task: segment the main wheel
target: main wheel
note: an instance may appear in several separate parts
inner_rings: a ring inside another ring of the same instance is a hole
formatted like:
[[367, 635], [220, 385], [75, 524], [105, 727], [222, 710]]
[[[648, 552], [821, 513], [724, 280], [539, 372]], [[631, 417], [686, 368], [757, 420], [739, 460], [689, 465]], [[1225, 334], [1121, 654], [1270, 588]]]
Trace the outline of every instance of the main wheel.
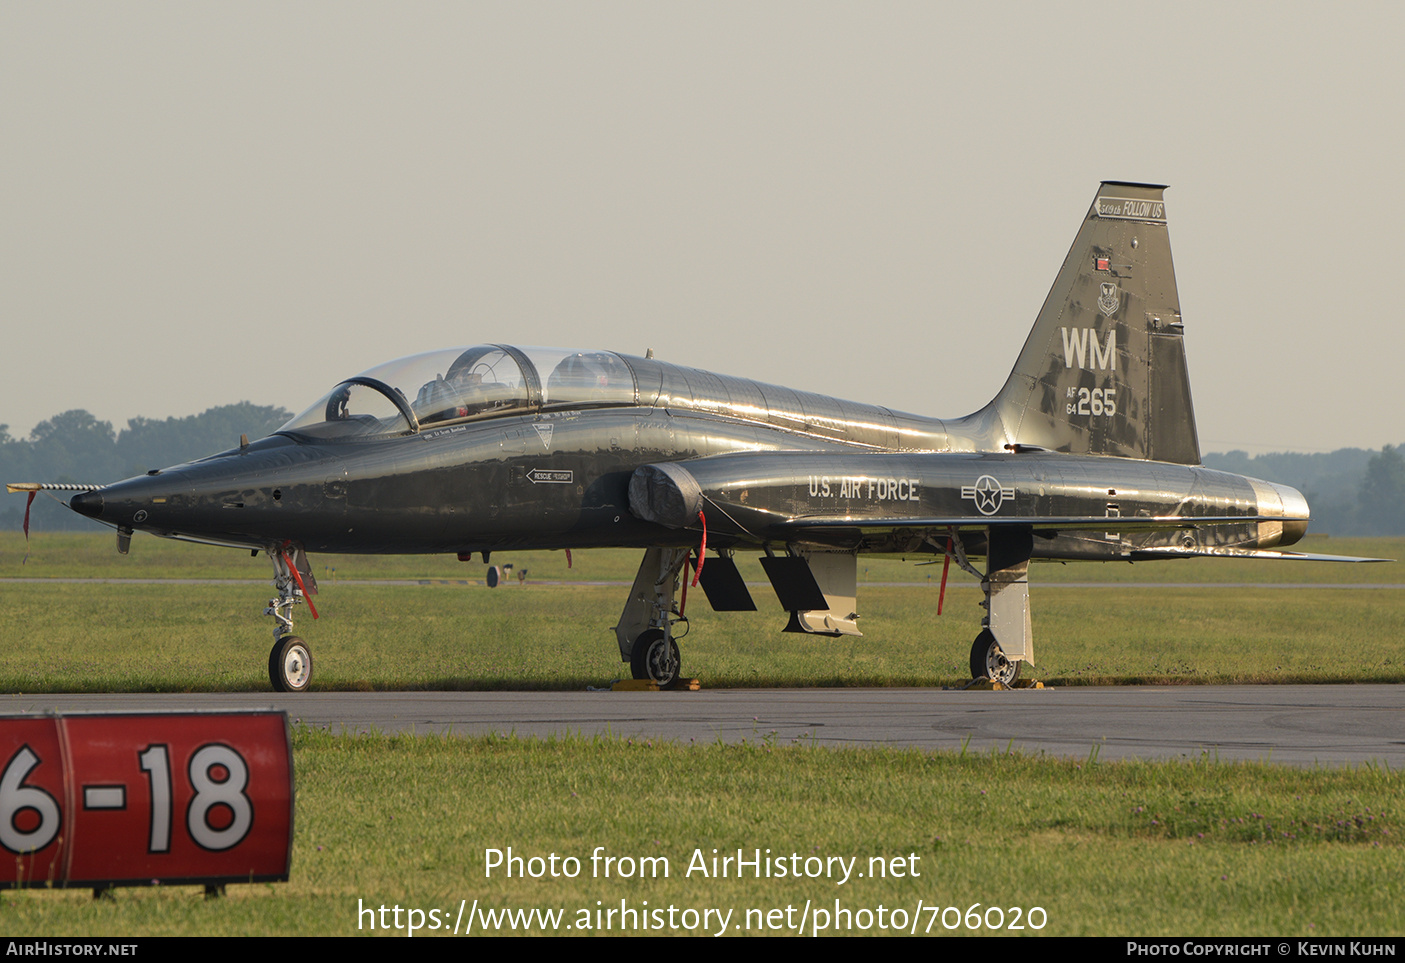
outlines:
[[301, 692], [307, 690], [312, 674], [313, 664], [309, 646], [301, 637], [287, 635], [276, 641], [269, 655], [269, 676], [274, 692]]
[[973, 679], [987, 678], [993, 683], [998, 682], [1006, 686], [1012, 686], [1020, 676], [1021, 662], [1008, 660], [991, 632], [986, 628], [976, 638], [973, 643], [970, 656], [970, 668]]
[[681, 659], [677, 644], [669, 638], [666, 645], [663, 632], [658, 629], [648, 629], [635, 639], [631, 652], [631, 664], [632, 674], [635, 679], [651, 680], [662, 688], [673, 685], [681, 675]]

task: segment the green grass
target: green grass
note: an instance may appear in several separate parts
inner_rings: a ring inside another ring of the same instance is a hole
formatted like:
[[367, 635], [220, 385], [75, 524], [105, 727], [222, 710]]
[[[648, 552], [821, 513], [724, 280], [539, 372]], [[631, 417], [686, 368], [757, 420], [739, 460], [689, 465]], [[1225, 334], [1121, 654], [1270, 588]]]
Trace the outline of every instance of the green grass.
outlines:
[[[1042, 565], [1032, 572], [1036, 677], [1050, 684], [1405, 682], [1405, 611], [1397, 589], [1312, 588], [1360, 579], [1363, 586], [1403, 581], [1399, 563], [1371, 565], [1195, 560], [1149, 565]], [[322, 579], [316, 622], [304, 608], [297, 613], [297, 631], [313, 645], [317, 689], [578, 689], [626, 674], [612, 633], [625, 594], [617, 583], [632, 578], [636, 552], [578, 552], [569, 571], [561, 552], [515, 555], [530, 578], [491, 590], [470, 579], [483, 568], [435, 558], [313, 557]], [[21, 542], [0, 539], [0, 571], [55, 581], [0, 583], [0, 691], [264, 691], [272, 622], [261, 614], [270, 593], [265, 562], [242, 553], [147, 538], [135, 540], [132, 557], [118, 558], [105, 538], [63, 534], [38, 541], [26, 566], [10, 551]], [[681, 641], [687, 670], [710, 687], [952, 685], [968, 678], [968, 652], [982, 613], [974, 580], [957, 571], [948, 588], [944, 616], [935, 615], [940, 567], [864, 558], [860, 567], [861, 639], [780, 634], [785, 618], [765, 584], [754, 587], [758, 613], [713, 613], [697, 588], [690, 593], [688, 635]], [[91, 570], [109, 574], [131, 566], [139, 577], [251, 578], [246, 585], [65, 583], [56, 579]], [[1405, 540], [1384, 538], [1333, 545], [1334, 551], [1405, 556]], [[1063, 575], [1093, 584], [1133, 573], [1145, 573], [1164, 585], [1122, 582], [1104, 588], [1060, 585]], [[1275, 588], [1268, 578], [1285, 572], [1306, 588]], [[408, 579], [429, 584], [363, 585], [360, 578]], [[1265, 580], [1240, 586], [1252, 574]]]
[[[287, 884], [231, 886], [225, 900], [204, 901], [193, 887], [124, 890], [97, 902], [85, 891], [0, 894], [0, 914], [10, 935], [356, 935], [358, 904], [457, 912], [459, 900], [516, 909], [617, 907], [730, 908], [739, 924], [749, 911], [841, 904], [853, 911], [924, 907], [1043, 907], [1048, 935], [1398, 935], [1403, 882], [1401, 775], [1378, 767], [1303, 770], [1253, 764], [1107, 763], [1034, 757], [779, 745], [765, 732], [741, 746], [652, 744], [618, 740], [339, 736], [300, 730], [294, 736], [298, 797], [292, 878]], [[1203, 561], [1144, 565], [1038, 566], [1033, 579], [1038, 676], [1054, 683], [1401, 681], [1405, 616], [1396, 590], [1118, 585], [1112, 589], [1057, 586], [1056, 581], [1121, 581], [1133, 572], [1158, 582], [1401, 583], [1399, 567]], [[526, 585], [353, 585], [349, 578], [448, 580], [481, 577], [482, 565], [424, 558], [314, 559], [323, 582], [318, 622], [299, 612], [298, 630], [314, 644], [318, 688], [578, 688], [622, 673], [611, 633], [624, 594], [618, 586], [542, 585], [537, 579], [629, 581], [638, 562], [631, 552], [579, 552], [569, 573], [559, 552], [500, 558], [532, 571]], [[19, 539], [0, 538], [0, 575], [251, 578], [249, 585], [0, 583], [0, 689], [11, 691], [262, 690], [271, 622], [259, 614], [268, 595], [266, 561], [238, 553], [138, 538], [130, 558], [115, 557], [107, 537], [38, 536], [25, 566]], [[784, 618], [767, 589], [756, 590], [760, 613], [713, 613], [694, 595], [684, 659], [710, 685], [926, 685], [963, 681], [980, 595], [968, 579], [954, 576], [943, 617], [934, 614], [940, 567], [865, 558], [860, 573], [862, 587], [863, 639], [779, 635]], [[921, 875], [882, 880], [707, 879], [682, 876], [693, 852], [771, 849], [776, 854], [895, 858], [915, 854]], [[588, 868], [574, 881], [485, 877], [484, 850], [511, 846], [518, 855], [576, 855]], [[667, 880], [593, 879], [587, 860], [597, 845], [613, 856], [666, 856], [674, 870]], [[1333, 540], [1308, 550], [1402, 557], [1402, 540]]]
[[[1052, 684], [1129, 684], [1359, 682], [1405, 682], [1405, 609], [1396, 590], [1125, 588], [1034, 588], [1036, 668], [1031, 675]], [[315, 690], [579, 689], [625, 675], [611, 628], [619, 614], [621, 589], [613, 586], [529, 585], [524, 587], [328, 585], [318, 597], [319, 621], [300, 610], [296, 628], [312, 645], [316, 667]], [[0, 692], [264, 691], [272, 620], [260, 615], [269, 595], [261, 586], [137, 585], [25, 583], [0, 590]], [[863, 638], [781, 634], [785, 616], [778, 608], [754, 613], [714, 613], [702, 604], [690, 605], [691, 623], [681, 645], [687, 670], [710, 688], [792, 686], [923, 686], [960, 684], [968, 678], [967, 655], [981, 613], [978, 590], [966, 584], [948, 590], [946, 614], [935, 616], [935, 588], [876, 586], [863, 591]]]
[[[1401, 933], [1400, 901], [1405, 894], [1401, 774], [1374, 767], [1302, 771], [1255, 764], [1061, 761], [1004, 753], [971, 754], [776, 745], [763, 734], [741, 746], [656, 744], [617, 740], [338, 736], [303, 730], [294, 735], [298, 796], [292, 879], [286, 884], [231, 886], [224, 900], [204, 901], [193, 888], [121, 890], [113, 900], [93, 901], [86, 892], [21, 891], [0, 897], [9, 935], [50, 934], [355, 935], [358, 905], [448, 910], [451, 921], [461, 899], [488, 908], [565, 908], [574, 922], [579, 908], [603, 906], [731, 908], [734, 922], [744, 922], [746, 910], [842, 904], [852, 910], [927, 906], [1044, 908], [1047, 935], [1241, 935], [1358, 936]], [[862, 871], [871, 857], [919, 857], [902, 879], [720, 879], [684, 874], [696, 849], [709, 859], [715, 847], [722, 854], [771, 848], [773, 855], [857, 857]], [[485, 850], [512, 847], [516, 856], [575, 856], [583, 866], [577, 879], [508, 879], [502, 870], [486, 875]], [[668, 858], [668, 879], [594, 878], [589, 857], [598, 845], [607, 855]]]

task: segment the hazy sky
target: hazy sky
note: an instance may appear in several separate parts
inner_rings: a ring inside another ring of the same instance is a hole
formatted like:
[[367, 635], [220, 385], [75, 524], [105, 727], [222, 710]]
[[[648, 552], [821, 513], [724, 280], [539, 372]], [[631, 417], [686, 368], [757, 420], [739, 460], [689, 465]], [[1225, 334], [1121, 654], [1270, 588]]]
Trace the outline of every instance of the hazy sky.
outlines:
[[300, 410], [340, 379], [399, 355], [490, 340], [655, 353], [668, 360], [941, 417], [982, 406], [1003, 383], [1101, 178], [1164, 183], [1203, 450], [1325, 450], [1405, 441], [1402, 309], [1380, 292], [1405, 262], [1403, 7], [1399, 4], [543, 3], [0, 3], [0, 299], [5, 359], [0, 418], [17, 437], [60, 410], [82, 407], [121, 428], [128, 417], [184, 415], [241, 399]]

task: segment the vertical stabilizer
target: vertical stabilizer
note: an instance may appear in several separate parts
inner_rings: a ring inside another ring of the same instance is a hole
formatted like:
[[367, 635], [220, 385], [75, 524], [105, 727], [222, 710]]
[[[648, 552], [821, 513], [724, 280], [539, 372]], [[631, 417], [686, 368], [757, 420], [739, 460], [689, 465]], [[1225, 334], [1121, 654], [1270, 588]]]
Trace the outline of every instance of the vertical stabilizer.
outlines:
[[1199, 465], [1200, 457], [1183, 344], [1183, 331], [1167, 229], [1162, 185], [1103, 182], [1006, 384], [991, 405], [1011, 442], [1066, 452], [1147, 459]]

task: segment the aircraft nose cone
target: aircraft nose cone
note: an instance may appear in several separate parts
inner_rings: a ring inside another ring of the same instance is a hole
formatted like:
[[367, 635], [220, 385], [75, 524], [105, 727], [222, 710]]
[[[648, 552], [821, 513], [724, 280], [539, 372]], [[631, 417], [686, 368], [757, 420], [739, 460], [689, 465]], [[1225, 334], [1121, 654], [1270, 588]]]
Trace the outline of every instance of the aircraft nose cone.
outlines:
[[104, 504], [102, 495], [96, 491], [87, 491], [75, 495], [69, 502], [70, 508], [81, 515], [94, 518], [101, 516]]

